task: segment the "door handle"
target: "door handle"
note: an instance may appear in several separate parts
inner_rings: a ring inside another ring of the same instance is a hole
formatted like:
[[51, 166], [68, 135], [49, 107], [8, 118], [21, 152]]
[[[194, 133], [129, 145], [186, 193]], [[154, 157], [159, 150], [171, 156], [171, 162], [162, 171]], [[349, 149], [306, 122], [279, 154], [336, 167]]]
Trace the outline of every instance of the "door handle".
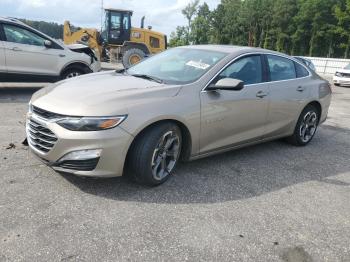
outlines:
[[261, 98], [263, 98], [267, 96], [268, 94], [268, 93], [261, 91], [259, 91], [256, 95], [256, 97]]
[[63, 54], [59, 54], [59, 57], [63, 58], [63, 57], [67, 56]]
[[17, 51], [23, 51], [21, 49], [17, 47], [14, 47], [10, 50]]
[[305, 87], [299, 86], [297, 89], [298, 92], [303, 92], [305, 89]]

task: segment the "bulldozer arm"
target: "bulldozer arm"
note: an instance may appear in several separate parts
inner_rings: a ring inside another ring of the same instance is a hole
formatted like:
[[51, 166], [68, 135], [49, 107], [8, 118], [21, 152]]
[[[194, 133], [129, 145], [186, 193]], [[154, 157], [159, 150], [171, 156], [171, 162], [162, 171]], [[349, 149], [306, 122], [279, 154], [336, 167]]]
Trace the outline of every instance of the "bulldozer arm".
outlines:
[[70, 21], [65, 21], [64, 24], [64, 34], [63, 38], [64, 42], [66, 45], [73, 44], [77, 43], [84, 44], [95, 50], [99, 55], [101, 58], [103, 49], [103, 44], [100, 38], [100, 34], [99, 33], [96, 29], [84, 28], [85, 29], [72, 30], [71, 26], [69, 22]]

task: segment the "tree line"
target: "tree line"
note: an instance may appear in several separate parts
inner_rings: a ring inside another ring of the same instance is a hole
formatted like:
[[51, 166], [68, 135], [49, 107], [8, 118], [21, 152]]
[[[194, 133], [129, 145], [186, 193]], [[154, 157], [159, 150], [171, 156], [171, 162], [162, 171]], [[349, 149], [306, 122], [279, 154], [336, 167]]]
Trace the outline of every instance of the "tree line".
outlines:
[[36, 29], [53, 38], [58, 39], [63, 39], [63, 25], [61, 24], [50, 22], [40, 21], [36, 21], [23, 19], [19, 19], [19, 20], [28, 25]]
[[192, 44], [227, 44], [259, 47], [278, 51], [292, 55], [349, 58], [350, 54], [350, 0], [223, 0], [212, 12], [206, 3], [201, 4], [196, 0], [187, 5], [181, 12], [188, 22], [186, 26], [178, 26], [170, 37], [170, 46], [176, 46]]

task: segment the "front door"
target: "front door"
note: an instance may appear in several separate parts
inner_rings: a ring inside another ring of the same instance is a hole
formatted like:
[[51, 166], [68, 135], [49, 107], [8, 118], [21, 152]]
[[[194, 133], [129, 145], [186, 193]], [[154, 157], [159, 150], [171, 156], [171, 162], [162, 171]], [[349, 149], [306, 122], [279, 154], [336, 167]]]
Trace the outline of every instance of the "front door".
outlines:
[[4, 43], [6, 59], [7, 69], [9, 73], [21, 74], [44, 75], [59, 75], [58, 69], [59, 61], [62, 50], [53, 48], [46, 48], [44, 44], [45, 39], [39, 35], [22, 27], [10, 24], [4, 24], [3, 27], [6, 40]]
[[200, 139], [201, 153], [206, 153], [218, 149], [251, 142], [259, 139], [265, 134], [265, 126], [267, 118], [269, 98], [269, 83], [267, 83], [263, 73], [262, 55], [249, 55], [235, 61], [217, 76], [213, 81], [214, 84], [221, 79], [226, 78], [232, 78], [242, 80], [245, 85], [243, 89], [239, 91], [229, 91], [225, 90], [213, 91], [202, 91], [200, 95], [201, 97], [201, 134]]

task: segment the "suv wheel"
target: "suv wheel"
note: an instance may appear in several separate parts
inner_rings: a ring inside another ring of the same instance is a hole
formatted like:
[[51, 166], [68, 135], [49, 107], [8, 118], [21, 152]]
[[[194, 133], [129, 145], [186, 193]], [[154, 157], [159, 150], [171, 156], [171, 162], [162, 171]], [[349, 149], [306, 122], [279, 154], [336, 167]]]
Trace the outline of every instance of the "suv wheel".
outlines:
[[316, 132], [318, 125], [320, 116], [318, 111], [315, 106], [311, 105], [308, 105], [303, 111], [301, 114], [299, 118], [293, 135], [286, 140], [292, 144], [298, 146], [304, 146], [308, 144], [313, 138]]
[[67, 79], [79, 76], [83, 74], [84, 74], [83, 70], [79, 68], [70, 68], [66, 70], [62, 73], [61, 77], [62, 81], [63, 79]]
[[170, 123], [163, 123], [150, 128], [144, 133], [133, 143], [128, 156], [127, 168], [128, 173], [136, 182], [147, 185], [154, 186], [162, 184], [169, 178], [176, 166], [181, 152], [182, 140], [181, 131], [177, 125]]

